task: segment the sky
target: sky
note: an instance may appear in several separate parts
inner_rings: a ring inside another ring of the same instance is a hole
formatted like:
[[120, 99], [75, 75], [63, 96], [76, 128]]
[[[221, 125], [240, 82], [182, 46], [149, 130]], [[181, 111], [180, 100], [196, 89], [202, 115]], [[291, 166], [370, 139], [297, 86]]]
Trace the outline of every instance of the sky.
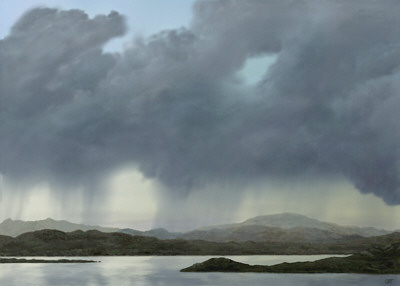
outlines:
[[187, 230], [206, 225], [241, 221], [253, 216], [286, 212], [298, 213], [318, 219], [345, 225], [372, 226], [389, 229], [400, 229], [400, 132], [398, 123], [400, 102], [399, 2], [311, 0], [225, 1], [144, 1], [0, 0], [0, 220], [8, 218], [34, 220], [50, 217], [84, 223], [144, 229], [163, 227], [173, 230]]

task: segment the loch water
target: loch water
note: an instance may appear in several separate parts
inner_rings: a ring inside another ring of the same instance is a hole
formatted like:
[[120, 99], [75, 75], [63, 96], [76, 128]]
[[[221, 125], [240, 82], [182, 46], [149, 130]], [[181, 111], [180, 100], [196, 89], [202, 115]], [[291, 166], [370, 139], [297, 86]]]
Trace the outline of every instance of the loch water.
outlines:
[[[268, 285], [275, 286], [301, 286], [306, 285], [341, 286], [359, 285], [370, 286], [381, 285], [400, 286], [400, 275], [375, 275], [353, 274], [282, 274], [260, 273], [182, 273], [178, 271], [195, 263], [202, 262], [212, 257], [210, 256], [115, 256], [111, 257], [81, 257], [77, 259], [93, 259], [100, 263], [76, 264], [53, 264], [49, 263], [27, 264], [0, 264], [0, 286], [64, 286], [68, 285], [75, 286], [95, 286], [99, 285], [106, 286], [122, 286], [126, 285], [143, 286], [198, 286], [202, 285], [223, 286], [248, 286]], [[331, 256], [326, 255], [296, 256], [277, 256], [261, 255], [259, 256], [226, 256], [236, 261], [251, 264], [271, 265], [283, 262], [311, 261]]]

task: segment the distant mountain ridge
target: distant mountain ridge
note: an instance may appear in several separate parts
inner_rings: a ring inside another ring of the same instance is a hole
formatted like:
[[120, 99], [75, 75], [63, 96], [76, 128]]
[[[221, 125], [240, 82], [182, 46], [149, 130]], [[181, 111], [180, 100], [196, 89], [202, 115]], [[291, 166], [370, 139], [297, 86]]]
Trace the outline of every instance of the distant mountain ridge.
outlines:
[[117, 231], [126, 234], [143, 236], [150, 237], [155, 237], [159, 239], [175, 239], [181, 237], [183, 233], [179, 232], [170, 232], [164, 228], [160, 228], [152, 229], [148, 231], [141, 231], [133, 229], [128, 228], [122, 229], [121, 229]]
[[240, 223], [240, 225], [262, 225], [272, 227], [279, 227], [283, 229], [298, 228], [296, 227], [307, 228], [314, 228], [322, 230], [330, 231], [347, 235], [360, 235], [366, 237], [381, 235], [391, 233], [390, 231], [379, 229], [372, 227], [366, 227], [344, 226], [339, 225], [334, 223], [324, 222], [303, 215], [291, 213], [284, 213], [280, 214], [259, 216], [252, 218]]
[[372, 227], [362, 227], [342, 226], [332, 223], [320, 221], [303, 215], [290, 213], [284, 213], [280, 214], [259, 216], [237, 223], [203, 227], [186, 232], [171, 232], [162, 228], [153, 229], [148, 231], [143, 231], [127, 228], [123, 229], [88, 225], [72, 223], [64, 220], [54, 220], [49, 218], [45, 220], [33, 221], [25, 221], [8, 219], [0, 224], [0, 235], [17, 236], [23, 233], [33, 231], [45, 229], [53, 229], [68, 232], [79, 230], [85, 231], [90, 230], [97, 230], [103, 232], [119, 232], [138, 236], [155, 237], [159, 239], [174, 239], [197, 240], [204, 240], [218, 242], [237, 241], [235, 242], [251, 241], [260, 242], [264, 241], [285, 242], [320, 242], [345, 241], [358, 239], [364, 237], [378, 236], [388, 234], [393, 232]]
[[0, 235], [5, 235], [15, 237], [19, 235], [24, 233], [38, 230], [49, 229], [59, 230], [65, 232], [71, 232], [77, 230], [87, 231], [88, 230], [97, 230], [103, 232], [115, 232], [119, 230], [118, 228], [95, 226], [82, 224], [72, 223], [65, 220], [56, 220], [49, 218], [45, 219], [36, 221], [28, 221], [16, 220], [8, 219], [0, 223]]
[[258, 216], [239, 223], [228, 224], [198, 228], [192, 231], [184, 233], [180, 238], [187, 239], [200, 239], [214, 241], [246, 241], [250, 240], [255, 241], [307, 241], [312, 242], [345, 240], [383, 235], [391, 233], [391, 231], [384, 230], [371, 227], [363, 227], [341, 226], [337, 224], [319, 221], [300, 214], [286, 213], [281, 214]]

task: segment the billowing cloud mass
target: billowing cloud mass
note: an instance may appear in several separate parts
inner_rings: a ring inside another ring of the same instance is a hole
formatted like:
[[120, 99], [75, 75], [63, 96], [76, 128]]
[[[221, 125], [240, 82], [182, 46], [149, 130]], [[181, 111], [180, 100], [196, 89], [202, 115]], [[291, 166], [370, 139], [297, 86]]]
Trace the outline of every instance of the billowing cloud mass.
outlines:
[[[285, 180], [304, 175], [310, 178], [344, 176], [363, 193], [373, 193], [389, 204], [400, 204], [400, 111], [400, 1], [323, 1], [303, 0], [233, 1], [200, 1], [194, 5], [194, 18], [190, 27], [162, 32], [145, 39], [137, 39], [122, 53], [103, 53], [102, 46], [108, 41], [125, 33], [124, 18], [117, 12], [91, 19], [81, 10], [62, 11], [42, 8], [29, 11], [14, 26], [7, 37], [0, 41], [0, 173], [12, 183], [46, 181], [60, 189], [73, 185], [87, 188], [88, 192], [95, 192], [94, 186], [114, 170], [125, 165], [135, 165], [146, 177], [156, 179], [171, 191], [180, 195], [204, 187], [209, 183], [228, 182], [233, 179], [246, 183], [272, 178]], [[248, 59], [267, 55], [276, 56], [274, 64], [265, 70], [264, 78], [255, 85], [246, 84], [238, 74]]]

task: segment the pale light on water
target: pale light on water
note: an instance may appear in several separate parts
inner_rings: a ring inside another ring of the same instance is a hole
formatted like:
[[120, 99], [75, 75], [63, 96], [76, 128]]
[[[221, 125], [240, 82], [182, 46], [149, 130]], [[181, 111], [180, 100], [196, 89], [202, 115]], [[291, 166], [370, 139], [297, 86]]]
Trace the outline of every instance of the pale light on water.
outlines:
[[[281, 274], [259, 273], [182, 273], [178, 271], [183, 268], [210, 258], [210, 256], [170, 256], [166, 257], [144, 256], [137, 257], [82, 257], [82, 259], [91, 259], [102, 263], [78, 264], [0, 264], [0, 286], [38, 285], [43, 286], [59, 286], [74, 285], [94, 286], [100, 285], [109, 286], [114, 285], [118, 286], [129, 285], [169, 286], [214, 285], [228, 286], [251, 285], [292, 286], [314, 285], [335, 286], [364, 285], [368, 286], [377, 285], [400, 285], [400, 275], [370, 275], [348, 274]], [[283, 262], [310, 261], [328, 257], [321, 255], [315, 256], [227, 256], [237, 261], [252, 264], [262, 264], [269, 265]]]

